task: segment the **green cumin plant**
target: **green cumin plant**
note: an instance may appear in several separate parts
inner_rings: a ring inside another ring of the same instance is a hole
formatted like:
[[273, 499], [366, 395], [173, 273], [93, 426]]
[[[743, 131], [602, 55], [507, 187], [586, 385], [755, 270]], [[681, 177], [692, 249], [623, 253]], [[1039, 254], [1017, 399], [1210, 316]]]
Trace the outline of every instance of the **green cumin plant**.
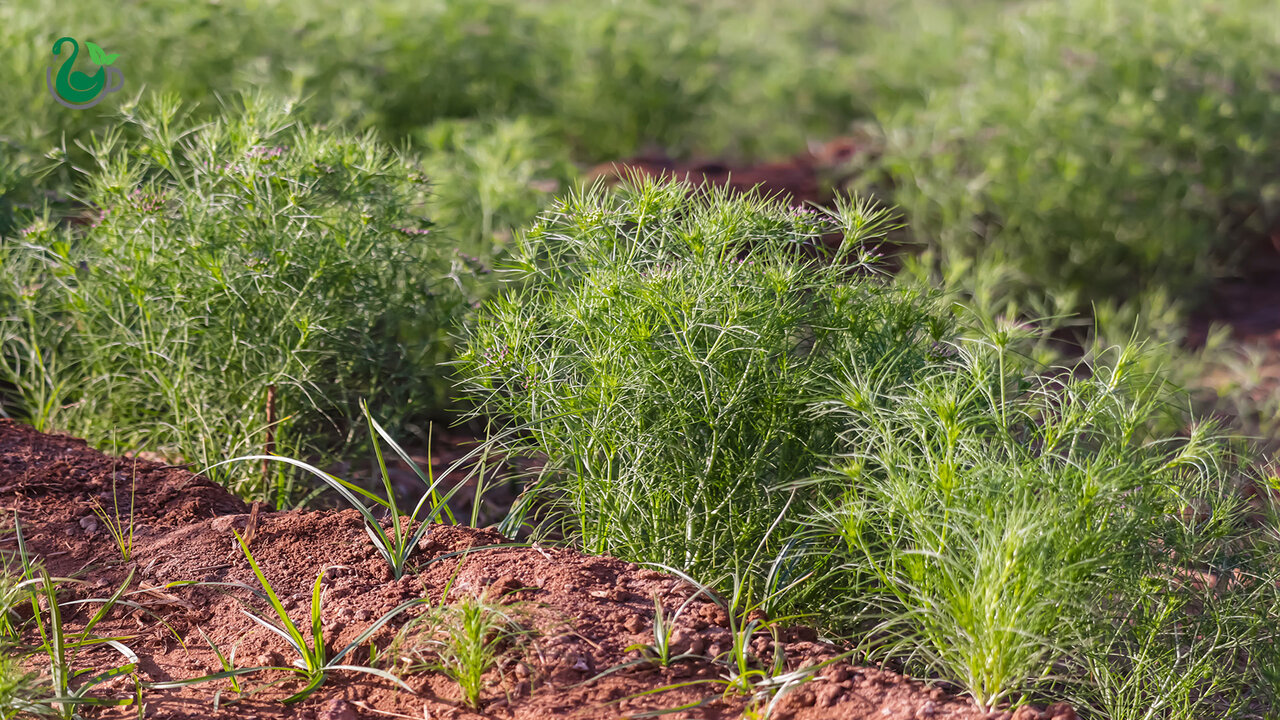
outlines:
[[[858, 247], [885, 229], [885, 214], [848, 201], [829, 213], [795, 211], [764, 200], [638, 178], [611, 195], [593, 187], [562, 199], [515, 241], [508, 293], [483, 308], [459, 364], [465, 390], [483, 412], [521, 430], [495, 445], [508, 453], [536, 453], [546, 460], [524, 489], [549, 509], [548, 525], [588, 550], [670, 567], [708, 585], [738, 577], [734, 605], [763, 606], [775, 617], [806, 612], [870, 657], [956, 683], [986, 709], [1060, 698], [1061, 687], [1091, 687], [1089, 671], [1120, 650], [1108, 640], [1129, 608], [1168, 606], [1178, 611], [1150, 636], [1165, 644], [1145, 655], [1162, 684], [1181, 676], [1165, 663], [1200, 648], [1217, 659], [1198, 668], [1233, 668], [1167, 691], [1192, 699], [1201, 714], [1236, 705], [1267, 667], [1265, 653], [1245, 653], [1237, 643], [1196, 643], [1166, 626], [1188, 621], [1187, 589], [1166, 579], [1267, 562], [1268, 544], [1253, 541], [1231, 487], [1253, 470], [1213, 423], [1187, 420], [1181, 396], [1137, 341], [1089, 348], [1086, 358], [1063, 367], [1046, 364], [1045, 328], [976, 310], [947, 313], [919, 293], [880, 281]], [[1205, 632], [1261, 637], [1264, 602], [1246, 603], [1244, 591], [1228, 584], [1230, 602], [1212, 606]], [[728, 656], [724, 683], [737, 691], [771, 673]], [[845, 242], [831, 250], [817, 240], [832, 234]], [[1203, 518], [1187, 508], [1211, 508]]]
[[523, 632], [509, 612], [500, 606], [477, 597], [467, 597], [454, 603], [440, 605], [432, 612], [414, 622], [430, 622], [433, 631], [427, 639], [416, 644], [414, 652], [425, 659], [412, 667], [440, 670], [458, 685], [464, 704], [475, 711], [480, 708], [485, 674], [494, 667], [498, 658], [509, 643]]
[[[428, 185], [413, 160], [372, 137], [305, 124], [294, 102], [252, 94], [228, 101], [214, 120], [201, 123], [173, 96], [159, 95], [123, 110], [119, 127], [81, 140], [91, 161], [77, 170], [78, 223], [34, 223], [26, 232], [0, 239], [0, 371], [10, 414], [102, 444], [114, 442], [206, 467], [225, 458], [252, 453], [329, 458], [359, 433], [358, 399], [365, 398], [391, 429], [432, 420], [443, 410], [448, 386], [444, 365], [455, 326], [470, 309], [475, 270], [421, 212]], [[311, 489], [297, 483], [301, 473], [226, 472], [214, 477], [244, 497], [288, 508]]]
[[[866, 78], [876, 87], [868, 96], [885, 150], [876, 163], [889, 179], [892, 201], [903, 208], [915, 238], [929, 246], [929, 264], [942, 273], [967, 267], [970, 272], [954, 274], [958, 290], [971, 291], [981, 268], [1000, 268], [1006, 277], [996, 292], [1025, 306], [1047, 297], [1068, 312], [1088, 312], [1109, 300], [1141, 302], [1144, 292], [1171, 292], [1181, 300], [1180, 313], [1190, 310], [1210, 280], [1236, 271], [1254, 243], [1266, 244], [1280, 217], [1278, 161], [1280, 144], [1269, 130], [1280, 118], [1271, 71], [1280, 61], [1276, 41], [1280, 20], [1268, 0], [1113, 2], [1106, 0], [1065, 0], [1061, 2], [991, 3], [972, 12], [953, 3], [913, 2], [899, 30], [869, 38]], [[922, 33], [922, 17], [932, 20]]]
[[[462, 702], [474, 711], [480, 708], [485, 674], [491, 670], [512, 642], [532, 632], [521, 627], [511, 610], [484, 596], [468, 596], [450, 604], [448, 596], [470, 550], [464, 552], [441, 593], [439, 602], [428, 606], [426, 612], [408, 621], [398, 632], [383, 656], [388, 664], [402, 663], [407, 671], [441, 671], [458, 684]], [[371, 646], [370, 652], [373, 659], [375, 651]]]
[[[1202, 642], [1204, 635], [1244, 626], [1225, 605], [1207, 607], [1201, 638], [1168, 630], [1174, 626], [1197, 621], [1188, 589], [1168, 578], [1213, 572], [1233, 555], [1239, 563], [1252, 554], [1230, 486], [1240, 464], [1212, 423], [1191, 424], [1177, 436], [1161, 429], [1178, 417], [1177, 390], [1146, 371], [1141, 348], [1132, 344], [1103, 349], [1075, 367], [1040, 367], [1019, 351], [1035, 342], [1033, 327], [976, 320], [941, 360], [901, 387], [877, 388], [873, 378], [852, 378], [840, 395], [820, 408], [847, 417], [852, 450], [833, 464], [844, 488], [813, 513], [811, 529], [833, 547], [838, 566], [826, 575], [829, 613], [847, 618], [842, 634], [857, 638], [872, 658], [895, 659], [915, 674], [934, 674], [962, 686], [985, 708], [1024, 702], [1049, 688], [1093, 686], [1116, 657], [1132, 651], [1151, 679], [1178, 680], [1155, 691], [1188, 698], [1199, 712], [1237, 702], [1250, 671], [1232, 642]], [[1233, 668], [1229, 676], [1189, 675], [1181, 659], [1193, 651], [1214, 657], [1196, 668]], [[1134, 616], [1134, 608], [1168, 608], [1158, 619]], [[1150, 622], [1149, 642], [1125, 627]], [[1189, 520], [1192, 507], [1208, 507], [1212, 512]], [[1116, 690], [1097, 686], [1080, 696]], [[878, 395], [893, 402], [867, 402]]]
[[777, 558], [799, 523], [807, 491], [794, 500], [789, 485], [814, 474], [827, 454], [840, 448], [838, 422], [806, 416], [805, 407], [833, 391], [834, 379], [854, 367], [896, 378], [925, 363], [930, 348], [951, 322], [926, 295], [893, 286], [876, 275], [877, 264], [865, 246], [892, 227], [889, 214], [866, 203], [846, 202], [832, 211], [788, 207], [779, 201], [639, 177], [611, 193], [596, 185], [565, 196], [516, 239], [506, 268], [510, 291], [484, 306], [458, 362], [459, 381], [478, 412], [496, 419], [499, 429], [521, 429], [492, 444], [504, 453], [545, 455], [540, 476], [527, 484], [518, 513], [539, 501], [549, 510], [544, 528], [555, 526], [590, 552], [611, 553], [633, 561], [669, 565], [703, 578], [739, 574], [762, 587], [772, 574], [766, 558]]

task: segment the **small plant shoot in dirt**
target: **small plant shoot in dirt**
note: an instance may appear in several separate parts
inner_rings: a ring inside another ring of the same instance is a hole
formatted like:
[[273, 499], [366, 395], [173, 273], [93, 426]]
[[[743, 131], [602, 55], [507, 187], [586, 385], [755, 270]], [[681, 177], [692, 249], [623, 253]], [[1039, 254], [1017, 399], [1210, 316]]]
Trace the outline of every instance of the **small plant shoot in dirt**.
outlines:
[[112, 473], [112, 496], [114, 512], [113, 516], [108, 516], [107, 512], [98, 499], [94, 498], [93, 512], [108, 530], [120, 553], [122, 562], [128, 563], [132, 556], [134, 532], [134, 505], [137, 476], [135, 471], [132, 476], [133, 482], [131, 487], [129, 513], [129, 519], [127, 527], [121, 518], [118, 494], [116, 490], [116, 480], [117, 474]]
[[640, 651], [643, 656], [638, 662], [654, 662], [663, 669], [678, 661], [696, 656], [690, 652], [673, 655], [671, 642], [675, 623], [688, 605], [697, 595], [695, 594], [685, 601], [671, 618], [667, 618], [660, 596], [655, 595], [653, 599], [655, 611], [652, 626], [653, 642], [649, 644], [638, 644], [627, 647], [627, 652]]
[[498, 658], [512, 641], [524, 633], [505, 608], [483, 599], [469, 596], [452, 603], [442, 602], [423, 615], [410, 621], [402, 630], [396, 646], [410, 671], [436, 670], [444, 673], [457, 683], [463, 703], [474, 711], [480, 709], [486, 674], [494, 667]]
[[[420, 599], [407, 601], [382, 616], [337, 654], [329, 656], [323, 633], [321, 589], [327, 567], [318, 574], [312, 589], [311, 608], [310, 645], [300, 629], [295, 625], [238, 532], [232, 531], [280, 623], [274, 623], [242, 607], [242, 612], [257, 624], [283, 639], [299, 657], [295, 664], [287, 666], [261, 666], [245, 668], [229, 667], [234, 657], [234, 650], [229, 659], [215, 646], [215, 652], [224, 671], [194, 678], [168, 682], [149, 683], [145, 686], [158, 689], [176, 687], [230, 678], [237, 689], [236, 676], [272, 670], [283, 670], [302, 676], [306, 683], [303, 688], [283, 700], [284, 704], [292, 704], [305, 699], [324, 683], [330, 671], [346, 670], [374, 675], [388, 680], [412, 693], [412, 688], [387, 671], [371, 667], [338, 664], [340, 660], [367, 640], [373, 633], [402, 612], [425, 601]], [[250, 691], [256, 692], [277, 683], [273, 682]]]
[[[381, 498], [362, 488], [302, 461], [278, 456], [258, 455], [233, 458], [217, 465], [222, 465], [250, 461], [273, 461], [295, 466], [320, 479], [334, 490], [362, 515], [368, 536], [381, 557], [386, 561], [396, 580], [403, 576], [408, 558], [424, 535], [429, 531], [431, 522], [441, 522], [447, 519], [452, 524], [456, 522], [447, 501], [463, 484], [458, 484], [444, 495], [439, 492], [440, 484], [452, 469], [482, 450], [478, 448], [454, 463], [440, 478], [435, 478], [433, 469], [429, 466], [426, 474], [409, 455], [373, 418], [366, 406], [362, 404], [362, 411], [368, 426], [386, 496]], [[403, 526], [390, 476], [380, 442], [386, 442], [401, 459], [409, 465], [426, 486], [426, 491], [409, 517], [408, 526]], [[357, 495], [361, 495], [387, 510], [391, 520], [392, 530], [389, 536], [370, 507], [361, 502]], [[418, 521], [418, 515], [429, 502], [429, 510], [414, 532], [410, 532], [409, 526]]]
[[[623, 699], [660, 694], [671, 690], [709, 685], [721, 687], [720, 697], [743, 696], [750, 698], [743, 717], [757, 716], [767, 718], [785, 694], [813, 679], [820, 670], [854, 654], [847, 652], [823, 661], [788, 671], [777, 628], [797, 618], [793, 617], [766, 619], [760, 609], [776, 598], [765, 597], [753, 602], [750, 598], [750, 585], [739, 577], [732, 580], [733, 595], [727, 601], [717, 596], [713, 589], [672, 568], [664, 568], [698, 588], [682, 605], [673, 618], [673, 623], [693, 600], [704, 595], [724, 612], [729, 624], [730, 647], [717, 656], [708, 658], [721, 671], [719, 677], [687, 681], [658, 687]], [[654, 645], [627, 648], [647, 650], [653, 656], [615, 666], [592, 678], [588, 683], [633, 665], [653, 661], [664, 667], [675, 661], [703, 657], [690, 651], [663, 661], [668, 656], [671, 630], [667, 624], [660, 601], [655, 597]], [[768, 663], [756, 652], [755, 645], [767, 638], [773, 653]], [[664, 713], [683, 711], [703, 705], [717, 696], [707, 696], [696, 702], [678, 707], [664, 709]], [[793, 585], [777, 589], [776, 595], [792, 589]]]

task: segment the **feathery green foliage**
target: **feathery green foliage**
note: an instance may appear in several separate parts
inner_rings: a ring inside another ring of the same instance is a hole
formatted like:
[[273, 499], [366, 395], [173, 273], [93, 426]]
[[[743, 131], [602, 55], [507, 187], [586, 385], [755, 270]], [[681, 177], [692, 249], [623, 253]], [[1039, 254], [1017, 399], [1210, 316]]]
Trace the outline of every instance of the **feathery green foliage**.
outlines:
[[[1065, 682], [1108, 709], [1101, 668], [1123, 677], [1117, 657], [1145, 658], [1161, 692], [1179, 693], [1198, 711], [1248, 704], [1251, 678], [1266, 670], [1263, 654], [1245, 650], [1268, 626], [1256, 594], [1268, 586], [1276, 543], [1251, 531], [1232, 488], [1243, 468], [1220, 432], [1205, 422], [1177, 435], [1178, 396], [1133, 343], [1111, 348], [1065, 368], [1039, 362], [1043, 340], [1037, 327], [965, 313], [956, 327], [925, 298], [880, 282], [858, 258], [860, 241], [874, 239], [885, 217], [858, 204], [827, 215], [790, 211], [768, 202], [692, 192], [687, 185], [641, 181], [609, 197], [590, 190], [563, 200], [517, 241], [511, 291], [484, 309], [460, 362], [464, 386], [480, 408], [522, 429], [503, 449], [543, 453], [548, 462], [526, 493], [560, 509], [561, 527], [588, 550], [672, 566], [702, 582], [735, 577], [734, 601], [772, 613], [810, 612], [870, 654], [957, 683], [985, 707], [1022, 701]], [[1196, 636], [1177, 631], [1200, 601], [1193, 578], [1218, 574], [1246, 566], [1250, 574]], [[843, 230], [845, 242], [832, 258], [811, 243]], [[1214, 658], [1185, 668], [1181, 659], [1193, 651]]]
[[[529, 491], [564, 508], [565, 530], [591, 552], [612, 552], [630, 559], [671, 565], [705, 576], [752, 569], [761, 584], [797, 521], [809, 489], [794, 491], [789, 486], [812, 475], [837, 445], [838, 425], [805, 412], [806, 405], [828, 396], [841, 374], [857, 369], [894, 379], [925, 363], [930, 346], [948, 324], [925, 300], [868, 275], [874, 270], [860, 243], [884, 229], [887, 215], [859, 204], [831, 214], [755, 199], [696, 193], [687, 185], [646, 181], [612, 195], [593, 188], [560, 201], [515, 242], [512, 261], [514, 291], [487, 305], [459, 362], [465, 389], [480, 410], [528, 429], [512, 436], [505, 450], [544, 452], [549, 461], [542, 480]], [[833, 233], [843, 238], [839, 249], [826, 248], [823, 237]]]
[[408, 663], [410, 671], [435, 670], [442, 672], [457, 683], [464, 703], [473, 710], [481, 708], [481, 695], [485, 685], [484, 677], [494, 666], [498, 658], [510, 643], [525, 632], [505, 608], [485, 599], [468, 596], [452, 603], [442, 602], [405, 625], [397, 636], [395, 648]]
[[[366, 398], [391, 427], [432, 416], [443, 407], [448, 381], [440, 365], [449, 351], [451, 333], [469, 307], [473, 271], [445, 239], [420, 232], [428, 222], [413, 211], [423, 198], [422, 180], [409, 161], [369, 138], [297, 124], [289, 105], [254, 97], [213, 123], [196, 127], [173, 100], [163, 100], [126, 118], [139, 140], [125, 143], [120, 132], [108, 132], [89, 145], [94, 162], [81, 183], [87, 224], [66, 228], [36, 223], [19, 237], [0, 240], [0, 296], [12, 300], [0, 313], [0, 378], [16, 388], [16, 408], [39, 428], [67, 430], [99, 444], [110, 440], [208, 465], [237, 453], [262, 448], [306, 456], [331, 450], [360, 427], [357, 398]], [[301, 494], [291, 476], [247, 474], [227, 479], [242, 496], [289, 505]]]

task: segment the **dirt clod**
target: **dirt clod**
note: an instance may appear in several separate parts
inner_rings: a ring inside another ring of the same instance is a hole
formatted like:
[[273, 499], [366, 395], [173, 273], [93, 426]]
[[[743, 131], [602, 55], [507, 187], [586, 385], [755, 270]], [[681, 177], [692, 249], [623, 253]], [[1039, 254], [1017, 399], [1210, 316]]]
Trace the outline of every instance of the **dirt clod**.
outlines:
[[326, 704], [317, 717], [317, 720], [358, 720], [358, 717], [353, 706], [349, 703], [343, 700], [335, 698], [331, 700]]

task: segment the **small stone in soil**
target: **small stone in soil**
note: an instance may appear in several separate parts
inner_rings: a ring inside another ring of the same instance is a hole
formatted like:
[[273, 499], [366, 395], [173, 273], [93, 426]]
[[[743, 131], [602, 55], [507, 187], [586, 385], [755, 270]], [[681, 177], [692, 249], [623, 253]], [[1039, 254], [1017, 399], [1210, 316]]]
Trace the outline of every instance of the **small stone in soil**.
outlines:
[[351, 704], [342, 699], [334, 698], [327, 703], [321, 711], [317, 720], [358, 720], [357, 716]]

